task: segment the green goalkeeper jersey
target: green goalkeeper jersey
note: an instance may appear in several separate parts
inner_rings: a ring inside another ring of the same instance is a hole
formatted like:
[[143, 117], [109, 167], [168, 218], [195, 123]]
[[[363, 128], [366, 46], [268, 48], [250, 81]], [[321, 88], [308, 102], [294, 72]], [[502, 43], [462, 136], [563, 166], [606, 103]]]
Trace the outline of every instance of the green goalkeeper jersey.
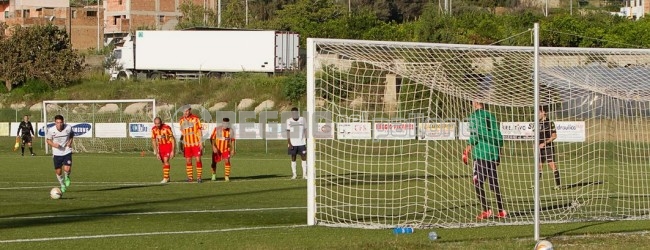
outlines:
[[503, 138], [499, 124], [495, 116], [484, 109], [477, 109], [469, 117], [470, 133], [469, 144], [472, 145], [472, 154], [474, 159], [496, 161], [499, 157], [499, 151], [503, 144]]

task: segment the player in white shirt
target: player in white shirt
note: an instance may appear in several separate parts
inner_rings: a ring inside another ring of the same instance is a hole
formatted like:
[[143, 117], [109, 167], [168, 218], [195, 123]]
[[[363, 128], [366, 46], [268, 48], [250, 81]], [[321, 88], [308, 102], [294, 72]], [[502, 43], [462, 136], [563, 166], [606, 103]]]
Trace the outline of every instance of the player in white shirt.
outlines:
[[[73, 136], [74, 134], [70, 125], [64, 123], [64, 118], [60, 115], [56, 115], [54, 119], [55, 121], [55, 127], [47, 129], [46, 141], [48, 145], [52, 147], [54, 167], [57, 178], [61, 186], [61, 191], [65, 192], [67, 187], [70, 185], [70, 177], [72, 162], [72, 148]], [[62, 170], [64, 175], [62, 177]]]
[[302, 161], [301, 164], [304, 179], [308, 178], [307, 177], [307, 167], [306, 156], [307, 152], [306, 145], [306, 130], [307, 126], [306, 121], [303, 117], [300, 117], [299, 110], [295, 107], [291, 108], [292, 114], [292, 118], [287, 119], [286, 124], [288, 144], [288, 154], [291, 155], [291, 159], [292, 179], [296, 179], [296, 169], [297, 165], [296, 160], [296, 156], [300, 153]]

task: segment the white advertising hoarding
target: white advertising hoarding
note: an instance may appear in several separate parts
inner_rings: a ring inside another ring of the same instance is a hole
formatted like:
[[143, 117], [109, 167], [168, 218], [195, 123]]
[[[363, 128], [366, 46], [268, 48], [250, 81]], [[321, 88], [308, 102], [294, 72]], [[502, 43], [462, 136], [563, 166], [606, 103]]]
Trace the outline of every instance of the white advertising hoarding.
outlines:
[[246, 123], [244, 124], [233, 124], [233, 128], [235, 131], [235, 139], [237, 140], [258, 139], [263, 139], [260, 123]]
[[127, 136], [127, 124], [125, 123], [95, 123], [95, 137], [98, 138], [126, 138]]
[[[586, 127], [584, 121], [557, 121], [555, 123], [557, 135], [555, 142], [582, 142], [586, 141]], [[517, 141], [531, 141], [535, 139], [534, 127], [534, 123], [528, 122], [502, 122], [500, 127], [504, 140]], [[469, 123], [466, 122], [462, 123], [459, 129], [459, 139], [464, 140], [469, 139], [470, 132], [469, 129]]]
[[374, 127], [373, 138], [379, 140], [410, 140], [416, 138], [416, 127], [415, 123], [389, 122], [375, 122]]
[[153, 123], [149, 122], [147, 123], [129, 123], [128, 127], [129, 137], [134, 138], [151, 138], [151, 128], [153, 127]]
[[371, 123], [367, 122], [359, 122], [355, 123], [336, 123], [336, 132], [338, 135], [338, 139], [372, 139], [372, 127]]
[[314, 138], [317, 139], [334, 139], [334, 132], [335, 134], [334, 128], [334, 124], [332, 123], [318, 123], [317, 128], [314, 132]]
[[423, 140], [455, 140], [456, 136], [456, 130], [457, 130], [455, 122], [447, 122], [443, 123], [420, 123], [418, 129], [418, 139]]

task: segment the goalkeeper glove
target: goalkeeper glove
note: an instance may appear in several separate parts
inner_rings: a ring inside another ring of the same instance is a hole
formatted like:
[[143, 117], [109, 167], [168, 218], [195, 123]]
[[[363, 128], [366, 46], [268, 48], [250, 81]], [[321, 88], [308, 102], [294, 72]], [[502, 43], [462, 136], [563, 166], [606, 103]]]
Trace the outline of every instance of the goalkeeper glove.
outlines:
[[16, 151], [20, 146], [20, 139], [21, 138], [17, 137], [15, 142], [14, 149], [12, 150]]
[[469, 156], [469, 152], [468, 150], [464, 150], [462, 157], [463, 162], [466, 166], [468, 164]]

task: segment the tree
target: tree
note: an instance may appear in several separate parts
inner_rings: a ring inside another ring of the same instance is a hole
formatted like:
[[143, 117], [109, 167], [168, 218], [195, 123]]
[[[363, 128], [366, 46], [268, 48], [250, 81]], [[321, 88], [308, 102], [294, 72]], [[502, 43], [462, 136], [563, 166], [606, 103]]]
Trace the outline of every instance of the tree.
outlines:
[[245, 4], [245, 0], [229, 0], [222, 13], [222, 27], [229, 28], [244, 28], [246, 25], [246, 17]]
[[4, 49], [0, 53], [0, 79], [3, 79], [8, 90], [12, 89], [14, 85], [22, 84], [29, 79], [38, 79], [47, 83], [50, 87], [55, 88], [66, 86], [78, 78], [84, 67], [84, 57], [79, 54], [76, 50], [72, 49], [70, 39], [65, 30], [61, 29], [53, 25], [49, 24], [47, 25], [40, 25], [24, 28], [18, 26], [14, 28], [13, 35], [0, 41]]
[[216, 13], [209, 9], [204, 8], [204, 6], [198, 5], [193, 3], [189, 1], [184, 1], [178, 8], [182, 15], [180, 20], [176, 27], [178, 29], [184, 29], [198, 27], [212, 27], [216, 26]]

